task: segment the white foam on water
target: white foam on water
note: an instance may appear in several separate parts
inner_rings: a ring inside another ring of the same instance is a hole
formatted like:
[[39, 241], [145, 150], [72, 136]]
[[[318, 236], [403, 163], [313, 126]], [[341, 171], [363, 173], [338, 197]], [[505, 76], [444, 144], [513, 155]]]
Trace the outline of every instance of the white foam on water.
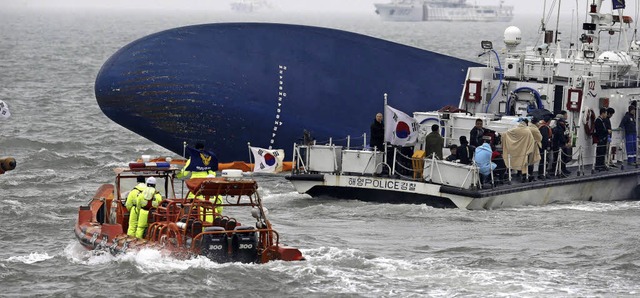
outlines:
[[640, 201], [615, 201], [613, 202], [575, 202], [568, 204], [552, 204], [544, 206], [540, 206], [525, 208], [519, 208], [523, 211], [530, 212], [532, 208], [541, 211], [559, 211], [566, 210], [573, 211], [596, 212], [606, 212], [622, 210], [640, 209]]
[[[270, 270], [281, 272], [288, 272], [297, 280], [307, 285], [312, 293], [368, 294], [377, 295], [415, 294], [420, 295], [448, 296], [464, 293], [470, 295], [493, 292], [527, 296], [548, 295], [556, 293], [567, 295], [574, 295], [580, 292], [594, 290], [581, 284], [580, 280], [576, 280], [575, 274], [586, 276], [599, 273], [588, 270], [584, 272], [567, 271], [566, 268], [511, 267], [501, 261], [479, 267], [471, 266], [465, 261], [455, 258], [429, 256], [421, 259], [408, 259], [371, 256], [358, 250], [333, 247], [322, 247], [302, 250], [308, 261], [297, 263], [288, 263], [271, 267]], [[398, 293], [397, 289], [405, 289]]]
[[[391, 295], [400, 293], [394, 291], [399, 283], [408, 284], [415, 282], [424, 282], [424, 276], [436, 260], [431, 257], [420, 262], [413, 260], [398, 259], [382, 257], [376, 257], [354, 249], [345, 249], [334, 247], [322, 247], [320, 248], [302, 250], [307, 261], [284, 267], [272, 268], [277, 271], [291, 270], [295, 279], [313, 284], [308, 290], [318, 293], [363, 294], [361, 293]], [[424, 293], [423, 289], [418, 289], [414, 293]]]
[[5, 200], [4, 199], [3, 204], [13, 205], [16, 206], [20, 206], [25, 205], [21, 202], [16, 200]]
[[160, 273], [186, 271], [196, 268], [216, 270], [230, 266], [252, 266], [256, 264], [226, 263], [217, 263], [203, 256], [198, 256], [185, 259], [176, 258], [169, 255], [169, 252], [151, 248], [145, 248], [135, 251], [130, 251], [123, 254], [113, 255], [109, 252], [104, 250], [87, 250], [80, 244], [76, 242], [70, 242], [64, 250], [65, 256], [74, 262], [86, 265], [94, 265], [115, 262], [128, 262], [134, 264], [142, 273]]
[[12, 262], [22, 263], [29, 264], [33, 264], [39, 262], [45, 261], [54, 257], [55, 256], [50, 256], [46, 253], [33, 252], [28, 255], [18, 256], [13, 256], [8, 258], [7, 261]]
[[89, 265], [103, 264], [108, 263], [115, 261], [116, 257], [105, 251], [88, 250], [76, 241], [70, 241], [64, 249], [63, 251], [63, 255], [74, 263]]

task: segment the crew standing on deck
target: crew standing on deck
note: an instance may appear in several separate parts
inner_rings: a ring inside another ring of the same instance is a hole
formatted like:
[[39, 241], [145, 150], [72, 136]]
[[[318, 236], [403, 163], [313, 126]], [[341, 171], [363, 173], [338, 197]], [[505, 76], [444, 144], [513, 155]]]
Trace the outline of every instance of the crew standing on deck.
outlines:
[[373, 149], [374, 147], [379, 151], [384, 151], [384, 129], [385, 131], [383, 120], [383, 113], [377, 113], [373, 122], [370, 127], [370, 145]]
[[459, 137], [460, 146], [458, 147], [457, 152], [457, 157], [460, 161], [460, 163], [469, 165], [472, 164], [474, 151], [475, 151], [475, 147], [473, 147], [469, 146], [469, 145], [465, 135]]
[[431, 133], [428, 134], [425, 139], [425, 150], [427, 158], [432, 158], [435, 153], [436, 159], [443, 160], [443, 154], [444, 140], [438, 131], [440, 126], [437, 124], [433, 124], [431, 128]]
[[597, 139], [596, 155], [596, 159], [595, 170], [602, 171], [609, 170], [605, 164], [605, 160], [607, 149], [608, 137], [610, 132], [607, 129], [605, 122], [607, 115], [607, 108], [600, 108], [600, 115], [595, 121], [594, 125], [595, 129], [595, 135]]
[[539, 161], [540, 157], [537, 145], [531, 129], [528, 125], [528, 120], [525, 118], [520, 118], [517, 126], [509, 129], [504, 133], [502, 135], [503, 155], [505, 159], [507, 167], [518, 172], [521, 177], [523, 182], [526, 182], [527, 175], [530, 175], [529, 171], [529, 165]]
[[129, 213], [129, 219], [128, 224], [127, 235], [135, 237], [138, 221], [138, 215], [139, 213], [137, 209], [137, 199], [138, 195], [142, 193], [147, 187], [145, 180], [143, 176], [137, 176], [137, 184], [129, 193], [126, 200], [125, 206]]
[[611, 147], [612, 135], [612, 127], [611, 120], [616, 110], [610, 107], [608, 108], [607, 109], [607, 116], [605, 120], [605, 124], [607, 128], [608, 132], [607, 145], [607, 150], [606, 165], [609, 167], [618, 167], [612, 163], [613, 157], [614, 155], [615, 157], [615, 147]]
[[542, 163], [541, 159], [540, 150], [542, 146], [542, 141], [543, 137], [539, 129], [538, 124], [539, 126], [539, 120], [534, 117], [528, 125], [529, 130], [530, 129], [535, 142], [535, 148], [534, 152], [530, 153], [528, 157], [528, 168], [527, 172], [529, 176], [529, 182], [534, 181], [534, 177], [533, 173], [534, 169], [534, 164], [539, 161], [541, 163]]
[[487, 141], [480, 146], [475, 149], [474, 155], [473, 159], [478, 167], [481, 178], [483, 183], [487, 183], [491, 182], [491, 173], [497, 168], [497, 164], [491, 161], [492, 151], [491, 147]]
[[[557, 121], [556, 127], [553, 128], [552, 146], [553, 152], [553, 160], [551, 169], [548, 171], [555, 174], [558, 163], [560, 164], [560, 172], [557, 174], [562, 177], [567, 177], [572, 173], [567, 169], [566, 164], [570, 157], [569, 149], [571, 144], [566, 133], [567, 128], [565, 119], [561, 117]], [[606, 145], [604, 148], [606, 151]], [[601, 156], [604, 158], [604, 155]]]
[[[206, 150], [204, 144], [200, 143], [196, 143], [195, 149], [187, 147], [190, 153], [190, 156], [183, 169], [178, 173], [177, 178], [182, 179], [190, 176], [191, 179], [198, 178], [204, 178], [217, 177], [215, 172], [218, 168], [218, 162], [217, 158], [213, 152]], [[221, 206], [222, 202], [222, 196], [216, 196], [215, 201], [216, 207], [214, 212], [218, 215], [222, 213], [223, 207]], [[206, 199], [201, 195], [196, 197], [194, 193], [189, 192], [187, 199], [196, 198], [202, 200]], [[211, 214], [207, 214], [206, 221], [211, 222], [213, 221], [213, 217]]]
[[539, 131], [542, 137], [540, 150], [541, 160], [538, 167], [538, 179], [546, 179], [548, 170], [550, 169], [549, 165], [552, 158], [551, 150], [552, 148], [553, 133], [551, 128], [547, 124], [545, 120], [539, 120], [538, 123]]
[[479, 147], [480, 146], [484, 144], [483, 135], [484, 135], [483, 120], [479, 118], [475, 120], [475, 126], [471, 129], [470, 134], [470, 145], [475, 148]]
[[[195, 144], [195, 150], [191, 148], [188, 148], [190, 152], [190, 156], [182, 170], [178, 173], [177, 178], [182, 179], [190, 176], [190, 178], [205, 178], [209, 176], [216, 176], [215, 170], [217, 170], [218, 162], [216, 156], [212, 153], [206, 150], [204, 144], [200, 143]], [[215, 168], [211, 165], [215, 164]], [[191, 163], [193, 159], [195, 162]]]
[[619, 126], [624, 130], [625, 136], [625, 145], [627, 156], [627, 161], [629, 165], [634, 165], [636, 162], [637, 132], [636, 127], [636, 109], [634, 105], [629, 106], [628, 111], [624, 116]]
[[137, 197], [137, 203], [136, 201], [138, 215], [138, 219], [136, 231], [135, 236], [138, 238], [143, 238], [147, 227], [148, 227], [148, 221], [149, 211], [153, 208], [157, 208], [161, 202], [162, 198], [159, 192], [155, 188], [156, 184], [156, 180], [153, 176], [146, 179], [146, 187]]

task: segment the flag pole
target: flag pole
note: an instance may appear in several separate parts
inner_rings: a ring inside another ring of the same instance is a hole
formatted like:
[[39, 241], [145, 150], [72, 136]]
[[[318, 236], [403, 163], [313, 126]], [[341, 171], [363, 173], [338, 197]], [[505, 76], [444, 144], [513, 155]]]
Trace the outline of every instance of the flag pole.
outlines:
[[[248, 154], [249, 152], [249, 164], [252, 164], [252, 153], [251, 149], [250, 142], [247, 142], [248, 148], [249, 150]], [[255, 168], [255, 163], [252, 168], [250, 165], [250, 167], [252, 171], [254, 166]]]
[[[184, 181], [183, 179], [179, 179], [181, 180], [181, 198], [184, 199]], [[185, 158], [186, 158], [186, 150], [187, 142], [185, 141], [183, 141], [183, 152], [182, 157]]]
[[[386, 133], [387, 135], [386, 129], [386, 125], [383, 125], [383, 130], [384, 134], [383, 143], [384, 151], [383, 160], [386, 165], [388, 161], [387, 158], [387, 148], [386, 141], [384, 141], [384, 138], [386, 138]], [[384, 98], [383, 115], [386, 115], [387, 104], [388, 98], [388, 94], [386, 93], [385, 92], [383, 96]], [[384, 119], [383, 117], [383, 121], [387, 121], [390, 119]]]

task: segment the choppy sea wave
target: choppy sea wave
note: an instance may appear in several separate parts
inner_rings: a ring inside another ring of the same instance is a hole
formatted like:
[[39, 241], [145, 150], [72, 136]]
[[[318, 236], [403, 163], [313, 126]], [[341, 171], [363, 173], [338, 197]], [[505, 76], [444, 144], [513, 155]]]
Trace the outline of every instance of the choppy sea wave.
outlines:
[[[0, 177], [0, 286], [3, 296], [86, 296], [91, 292], [106, 296], [313, 296], [413, 297], [434, 296], [556, 296], [636, 297], [640, 289], [640, 239], [638, 232], [639, 202], [592, 203], [588, 202], [480, 211], [433, 208], [419, 205], [383, 204], [310, 198], [296, 193], [283, 175], [270, 176], [256, 175], [266, 207], [283, 243], [302, 249], [306, 262], [274, 262], [262, 265], [230, 263], [218, 264], [204, 258], [182, 260], [168, 257], [157, 251], [147, 250], [115, 256], [102, 252], [85, 251], [77, 242], [72, 231], [79, 205], [85, 204], [101, 184], [113, 182], [112, 169], [145, 154], [171, 157], [172, 153], [113, 123], [102, 114], [93, 97], [93, 82], [103, 62], [123, 45], [148, 34], [178, 26], [209, 22], [254, 21], [296, 23], [344, 29], [477, 61], [482, 38], [500, 44], [504, 28], [508, 23], [382, 23], [374, 16], [280, 15], [233, 15], [202, 12], [187, 15], [183, 13], [133, 12], [2, 10], [0, 26], [0, 98], [11, 106], [12, 119], [0, 122], [0, 156], [15, 156], [19, 168]], [[523, 29], [523, 41], [535, 35], [539, 20], [515, 18], [514, 23]]]

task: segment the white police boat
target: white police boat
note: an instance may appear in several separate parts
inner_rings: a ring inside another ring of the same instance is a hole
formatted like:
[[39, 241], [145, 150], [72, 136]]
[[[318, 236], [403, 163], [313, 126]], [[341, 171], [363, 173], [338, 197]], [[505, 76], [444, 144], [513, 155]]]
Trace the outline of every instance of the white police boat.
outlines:
[[[449, 107], [436, 111], [412, 113], [419, 126], [417, 142], [411, 147], [413, 154], [404, 153], [397, 147], [386, 147], [383, 151], [367, 148], [366, 136], [362, 146], [352, 146], [352, 139], [308, 144], [294, 144], [293, 172], [287, 178], [299, 193], [305, 193], [315, 197], [328, 197], [392, 203], [415, 203], [445, 208], [487, 209], [527, 205], [543, 205], [555, 202], [628, 200], [639, 198], [640, 170], [633, 159], [635, 152], [628, 150], [623, 131], [617, 128], [626, 112], [640, 100], [640, 40], [628, 39], [626, 31], [632, 21], [620, 8], [613, 14], [602, 12], [603, 0], [589, 1], [587, 22], [581, 24], [583, 32], [575, 43], [565, 45], [557, 40], [557, 32], [546, 30], [540, 32], [543, 42], [522, 49], [520, 29], [512, 26], [505, 29], [503, 54], [499, 55], [490, 42], [481, 42], [487, 62], [485, 67], [469, 67], [457, 109]], [[487, 179], [481, 176], [476, 163], [468, 165], [415, 154], [424, 149], [424, 137], [433, 124], [439, 124], [445, 147], [459, 143], [459, 136], [468, 136], [476, 120], [481, 119], [484, 127], [494, 131], [483, 136], [499, 151], [505, 150], [494, 136], [504, 136], [517, 125], [517, 120], [545, 110], [554, 115], [566, 110], [569, 148], [554, 168], [545, 166], [546, 176], [538, 178], [537, 162], [533, 174], [524, 180], [518, 176], [512, 160], [522, 160], [523, 156], [502, 153], [507, 170], [504, 180], [498, 181], [493, 174]], [[593, 142], [593, 129], [600, 108], [614, 108], [617, 112], [609, 119], [613, 127], [604, 158], [607, 166], [596, 165], [596, 146]], [[637, 151], [637, 138], [629, 143]], [[385, 117], [387, 128], [393, 119]], [[563, 172], [561, 166], [564, 162], [568, 170]]]

